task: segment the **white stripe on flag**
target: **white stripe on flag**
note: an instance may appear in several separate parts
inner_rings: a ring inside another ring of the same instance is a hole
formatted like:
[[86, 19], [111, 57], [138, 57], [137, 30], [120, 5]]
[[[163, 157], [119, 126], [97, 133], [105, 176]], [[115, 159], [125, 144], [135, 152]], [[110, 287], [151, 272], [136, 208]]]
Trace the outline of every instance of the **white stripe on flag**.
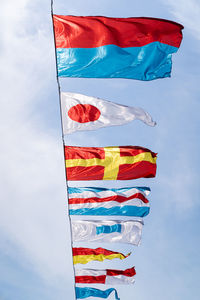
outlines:
[[[119, 189], [114, 189], [116, 190], [108, 189], [104, 189], [101, 191], [96, 192], [96, 189], [91, 188], [87, 188], [87, 190], [83, 190], [86, 188], [77, 188], [82, 192], [78, 193], [69, 193], [68, 195], [69, 199], [76, 198], [90, 198], [94, 197], [101, 198], [105, 198], [114, 196], [118, 195], [124, 197], [129, 197], [135, 194], [140, 193], [144, 195], [145, 197], [149, 195], [150, 191], [148, 190], [141, 190], [134, 187], [135, 188]], [[72, 190], [73, 190], [73, 188], [69, 188]]]
[[90, 269], [75, 269], [75, 276], [99, 276], [106, 275], [106, 270], [102, 270]]
[[102, 207], [107, 208], [117, 207], [130, 206], [145, 207], [149, 207], [149, 203], [145, 203], [141, 200], [139, 199], [132, 199], [127, 201], [126, 201], [122, 203], [119, 203], [115, 201], [101, 202], [88, 203], [72, 204], [69, 205], [69, 209], [75, 209], [92, 208], [98, 208]]
[[117, 284], [134, 284], [135, 280], [135, 278], [133, 277], [129, 277], [122, 275], [112, 276], [108, 276], [107, 274], [106, 279], [105, 285], [106, 284], [114, 285]]

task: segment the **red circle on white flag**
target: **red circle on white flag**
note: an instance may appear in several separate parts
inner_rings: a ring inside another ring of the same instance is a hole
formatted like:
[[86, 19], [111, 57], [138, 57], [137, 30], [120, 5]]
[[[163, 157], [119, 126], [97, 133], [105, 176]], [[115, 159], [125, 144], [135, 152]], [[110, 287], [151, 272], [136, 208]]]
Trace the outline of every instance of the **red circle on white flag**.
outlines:
[[68, 115], [72, 120], [77, 122], [82, 123], [92, 122], [98, 120], [101, 114], [100, 110], [96, 107], [92, 105], [88, 104], [77, 104], [69, 109], [68, 114]]

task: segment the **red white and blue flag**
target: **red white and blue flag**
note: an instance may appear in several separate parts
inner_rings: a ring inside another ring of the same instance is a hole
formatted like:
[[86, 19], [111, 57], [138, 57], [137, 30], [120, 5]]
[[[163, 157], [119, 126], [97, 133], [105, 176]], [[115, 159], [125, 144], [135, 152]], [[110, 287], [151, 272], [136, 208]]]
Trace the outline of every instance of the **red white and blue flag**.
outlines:
[[117, 188], [109, 189], [105, 188], [89, 187], [68, 187], [68, 192], [69, 214], [72, 215], [102, 215], [125, 216], [129, 216], [142, 217], [146, 216], [149, 212], [149, 202], [146, 196], [150, 193], [150, 189], [147, 187], [133, 187]]

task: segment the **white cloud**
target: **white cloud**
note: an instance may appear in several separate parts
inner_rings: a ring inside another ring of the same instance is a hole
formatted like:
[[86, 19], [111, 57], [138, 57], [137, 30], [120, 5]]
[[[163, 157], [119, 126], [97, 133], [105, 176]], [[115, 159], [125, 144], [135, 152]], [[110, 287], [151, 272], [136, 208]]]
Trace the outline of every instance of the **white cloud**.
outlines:
[[194, 36], [198, 39], [200, 39], [200, 4], [198, 0], [175, 0], [177, 1], [171, 0], [166, 0], [168, 1], [164, 1], [164, 4], [170, 7], [170, 10], [173, 15], [178, 19], [176, 20], [180, 22], [186, 27], [184, 28], [189, 28]]

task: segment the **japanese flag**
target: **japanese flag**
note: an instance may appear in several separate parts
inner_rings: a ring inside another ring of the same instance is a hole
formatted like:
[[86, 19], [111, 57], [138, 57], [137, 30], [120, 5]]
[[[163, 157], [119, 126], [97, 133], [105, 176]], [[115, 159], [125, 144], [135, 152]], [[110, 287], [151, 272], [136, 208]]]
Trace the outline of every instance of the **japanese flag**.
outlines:
[[103, 127], [124, 124], [136, 119], [143, 121], [146, 124], [150, 126], [155, 126], [156, 122], [153, 121], [151, 116], [141, 108], [131, 107], [126, 106], [107, 101], [101, 99], [80, 94], [72, 93], [66, 92], [68, 93], [61, 93], [61, 105], [62, 115], [63, 133], [68, 134], [76, 131], [89, 130], [94, 130]]

